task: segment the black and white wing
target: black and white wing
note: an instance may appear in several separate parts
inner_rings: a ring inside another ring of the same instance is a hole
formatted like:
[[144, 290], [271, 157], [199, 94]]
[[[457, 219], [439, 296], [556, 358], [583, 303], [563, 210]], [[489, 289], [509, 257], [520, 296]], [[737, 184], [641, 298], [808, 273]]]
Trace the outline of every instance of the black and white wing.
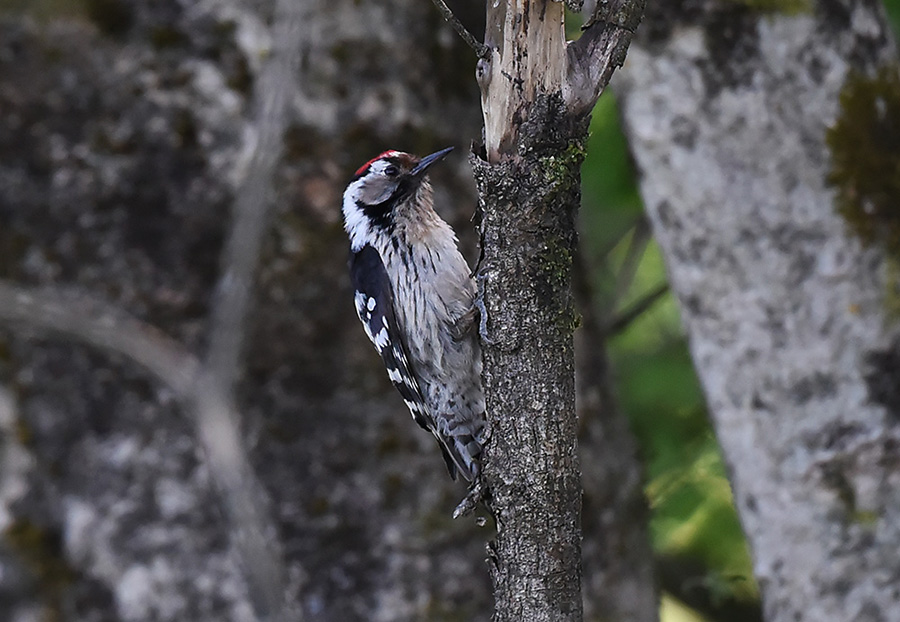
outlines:
[[355, 290], [355, 304], [358, 315], [368, 337], [382, 358], [391, 380], [400, 392], [417, 423], [424, 428], [429, 429], [428, 415], [418, 383], [410, 368], [398, 322], [395, 317], [391, 284], [379, 254], [372, 246], [366, 245], [359, 251], [352, 254], [350, 262], [351, 279]]
[[395, 313], [391, 283], [378, 251], [370, 245], [365, 245], [359, 251], [352, 253], [350, 261], [350, 273], [355, 292], [355, 304], [358, 315], [367, 335], [381, 356], [391, 381], [399, 391], [417, 424], [432, 433], [438, 441], [451, 476], [455, 480], [457, 469], [462, 465], [460, 456], [454, 457], [446, 439], [439, 433], [433, 416], [428, 409], [417, 379], [410, 366], [407, 347]]

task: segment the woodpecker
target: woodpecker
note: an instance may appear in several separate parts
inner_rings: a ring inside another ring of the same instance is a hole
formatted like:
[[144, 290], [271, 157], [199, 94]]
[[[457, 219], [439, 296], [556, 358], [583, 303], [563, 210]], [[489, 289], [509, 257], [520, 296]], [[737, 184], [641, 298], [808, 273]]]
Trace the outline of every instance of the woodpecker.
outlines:
[[435, 436], [452, 479], [459, 473], [470, 482], [478, 477], [483, 439], [485, 403], [481, 380], [481, 352], [477, 337], [475, 302], [476, 287], [467, 264], [458, 249], [455, 232], [433, 209], [433, 191], [425, 173], [453, 149], [447, 148], [422, 158], [399, 151], [386, 151], [359, 168], [345, 191], [342, 207], [344, 226], [350, 240], [350, 273], [355, 292], [355, 306], [364, 330], [383, 360], [392, 383], [399, 391], [417, 424]]

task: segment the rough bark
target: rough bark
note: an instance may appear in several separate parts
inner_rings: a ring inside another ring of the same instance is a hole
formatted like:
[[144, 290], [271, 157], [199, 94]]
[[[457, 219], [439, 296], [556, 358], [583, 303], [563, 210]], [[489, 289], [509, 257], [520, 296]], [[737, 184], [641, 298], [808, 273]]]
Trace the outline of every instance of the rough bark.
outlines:
[[[482, 256], [478, 271], [484, 358], [484, 378], [490, 437], [485, 449], [483, 483], [488, 507], [497, 522], [497, 536], [488, 548], [494, 589], [496, 621], [579, 621], [584, 617], [581, 590], [581, 487], [576, 442], [573, 330], [576, 324], [571, 288], [572, 267], [576, 241], [575, 218], [580, 201], [580, 171], [590, 109], [614, 68], [621, 63], [631, 33], [617, 22], [604, 22], [587, 31], [579, 44], [565, 45], [563, 5], [549, 0], [489, 2], [485, 38], [488, 53], [477, 64], [484, 119], [484, 144], [471, 156], [481, 211]], [[639, 20], [640, 8], [635, 2], [623, 2], [626, 17]]]
[[[876, 67], [897, 58], [879, 4], [872, 1], [815, 1], [810, 12], [762, 15], [737, 4], [705, 2], [657, 3], [618, 83], [626, 126], [641, 176], [641, 189], [680, 304], [693, 355], [730, 472], [736, 504], [751, 547], [767, 620], [900, 620], [900, 492], [900, 428], [897, 424], [898, 327], [886, 309], [896, 285], [895, 259], [881, 245], [862, 243], [836, 208], [836, 190], [827, 184], [832, 163], [842, 156], [829, 149], [826, 129], [840, 119], [886, 124], [874, 131], [874, 146], [891, 134], [897, 119], [878, 118], [887, 101], [872, 102], [871, 110], [847, 110], [839, 96], [853, 72], [877, 81]], [[855, 186], [850, 194], [865, 202], [865, 186]]]
[[565, 63], [563, 5], [548, 1], [489, 3], [485, 41], [493, 55], [478, 62], [485, 130], [484, 155], [471, 157], [482, 215], [482, 257], [478, 274], [484, 346], [484, 381], [491, 440], [484, 453], [484, 477], [488, 506], [496, 522], [497, 536], [488, 548], [495, 603], [494, 621], [581, 621], [583, 609], [581, 590], [581, 487], [577, 456], [573, 342], [574, 312], [570, 289], [572, 259], [576, 242], [575, 217], [580, 200], [580, 169], [586, 126], [567, 113], [560, 94]]
[[520, 134], [520, 148], [528, 157], [491, 166], [476, 156], [472, 160], [481, 206], [484, 256], [478, 273], [484, 304], [484, 375], [487, 407], [490, 414], [490, 440], [485, 452], [484, 476], [489, 496], [488, 503], [497, 523], [497, 537], [488, 547], [496, 603], [495, 620], [573, 621], [582, 619], [580, 530], [581, 490], [576, 441], [573, 333], [576, 321], [570, 288], [572, 261], [576, 239], [574, 218], [580, 201], [580, 164], [587, 123], [568, 117], [559, 97], [542, 96], [532, 106], [529, 121], [535, 124]]

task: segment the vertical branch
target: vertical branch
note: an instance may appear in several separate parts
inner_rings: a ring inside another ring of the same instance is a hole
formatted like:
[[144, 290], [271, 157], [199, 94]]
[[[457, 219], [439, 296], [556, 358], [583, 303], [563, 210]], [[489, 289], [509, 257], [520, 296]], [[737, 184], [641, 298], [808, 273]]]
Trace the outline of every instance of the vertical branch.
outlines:
[[570, 289], [576, 241], [575, 218], [580, 201], [580, 172], [591, 107], [627, 48], [634, 20], [639, 18], [643, 0], [616, 0], [613, 15], [598, 7], [581, 47], [566, 46], [563, 3], [550, 0], [497, 0], [488, 3], [485, 42], [487, 53], [479, 59], [476, 74], [481, 89], [485, 144], [471, 155], [481, 211], [482, 259], [477, 273], [484, 365], [483, 377], [490, 438], [484, 449], [482, 482], [486, 505], [497, 522], [497, 538], [488, 545], [496, 603], [494, 622], [581, 622], [583, 615], [581, 592], [581, 486], [576, 441], [573, 329], [577, 323]]
[[611, 620], [627, 620], [631, 622], [658, 622], [659, 612], [653, 554], [648, 533], [648, 510], [643, 491], [643, 468], [637, 454], [637, 444], [612, 389], [613, 381], [608, 359], [606, 327], [609, 322], [604, 313], [613, 305], [610, 301], [599, 299], [590, 282], [589, 269], [583, 251], [575, 254], [573, 277], [574, 296], [582, 318], [580, 330], [576, 333], [576, 355], [579, 428], [579, 445], [582, 468], [583, 496], [583, 542], [585, 613], [591, 619], [602, 615]]
[[269, 511], [270, 502], [249, 461], [239, 426], [239, 417], [232, 391], [227, 390], [211, 373], [206, 372], [198, 380], [195, 391], [189, 398], [196, 419], [199, 438], [214, 482], [222, 499], [222, 504], [229, 519], [232, 543], [238, 555], [247, 584], [249, 596], [259, 619], [263, 622], [283, 622], [299, 620], [299, 612], [294, 612], [288, 617], [285, 605], [285, 584], [282, 552]]
[[295, 90], [301, 37], [300, 26], [302, 17], [299, 0], [277, 0], [272, 53], [256, 83], [253, 105], [255, 145], [245, 177], [235, 199], [233, 211], [233, 223], [222, 259], [222, 274], [217, 288], [212, 311], [209, 351], [206, 360], [210, 372], [226, 387], [232, 387], [239, 373], [239, 363], [245, 334], [244, 325], [252, 300], [253, 286], [263, 238], [269, 221], [274, 171], [282, 153], [284, 132], [287, 126], [289, 98]]
[[[564, 39], [564, 4], [548, 0], [501, 0], [489, 3], [485, 39], [490, 55], [479, 60], [476, 74], [481, 88], [484, 123], [484, 148], [471, 157], [482, 214], [482, 260], [478, 274], [482, 322], [485, 394], [491, 437], [485, 448], [483, 478], [486, 502], [497, 523], [497, 538], [488, 546], [496, 604], [494, 622], [581, 622], [583, 615], [581, 588], [581, 485], [577, 449], [573, 334], [576, 323], [571, 290], [571, 274], [576, 241], [575, 218], [580, 201], [580, 170], [590, 108], [611, 73], [609, 59], [610, 45], [589, 45], [570, 54]], [[607, 24], [596, 24], [588, 39], [602, 43]], [[575, 91], [582, 105], [571, 105]], [[570, 82], [573, 75], [580, 82], [575, 89]], [[597, 83], [583, 84], [596, 76]], [[615, 36], [616, 43], [628, 37]]]
[[484, 217], [482, 227], [484, 255], [478, 277], [484, 322], [484, 386], [491, 436], [484, 453], [484, 479], [488, 506], [497, 522], [497, 537], [489, 546], [496, 604], [494, 621], [579, 622], [582, 618], [581, 577], [581, 491], [576, 439], [573, 332], [576, 323], [569, 283], [576, 238], [574, 220], [580, 198], [580, 166], [587, 121], [566, 116], [560, 96], [540, 95], [531, 106], [517, 150], [526, 156], [491, 164], [473, 155], [472, 162]]
[[256, 145], [243, 183], [235, 199], [232, 228], [222, 259], [223, 267], [212, 310], [209, 349], [205, 362], [205, 372], [197, 384], [193, 402], [200, 439], [232, 525], [234, 542], [242, 561], [251, 599], [263, 619], [286, 620], [282, 554], [268, 511], [268, 499], [250, 464], [242, 439], [234, 389], [240, 373], [240, 362], [246, 331], [246, 319], [252, 304], [253, 286], [263, 239], [269, 220], [274, 171], [281, 156], [291, 97], [295, 90], [300, 48], [301, 3], [297, 0], [277, 0], [274, 21], [273, 50], [257, 81], [253, 104]]

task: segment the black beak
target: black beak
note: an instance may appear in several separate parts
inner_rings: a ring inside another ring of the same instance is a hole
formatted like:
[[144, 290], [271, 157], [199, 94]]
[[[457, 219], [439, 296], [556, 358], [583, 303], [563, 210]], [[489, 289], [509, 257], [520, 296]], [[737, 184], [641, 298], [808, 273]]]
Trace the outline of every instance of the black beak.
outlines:
[[453, 147], [449, 147], [431, 154], [422, 158], [418, 165], [410, 172], [410, 175], [416, 177], [422, 177], [431, 165], [443, 159], [449, 152], [453, 150]]

